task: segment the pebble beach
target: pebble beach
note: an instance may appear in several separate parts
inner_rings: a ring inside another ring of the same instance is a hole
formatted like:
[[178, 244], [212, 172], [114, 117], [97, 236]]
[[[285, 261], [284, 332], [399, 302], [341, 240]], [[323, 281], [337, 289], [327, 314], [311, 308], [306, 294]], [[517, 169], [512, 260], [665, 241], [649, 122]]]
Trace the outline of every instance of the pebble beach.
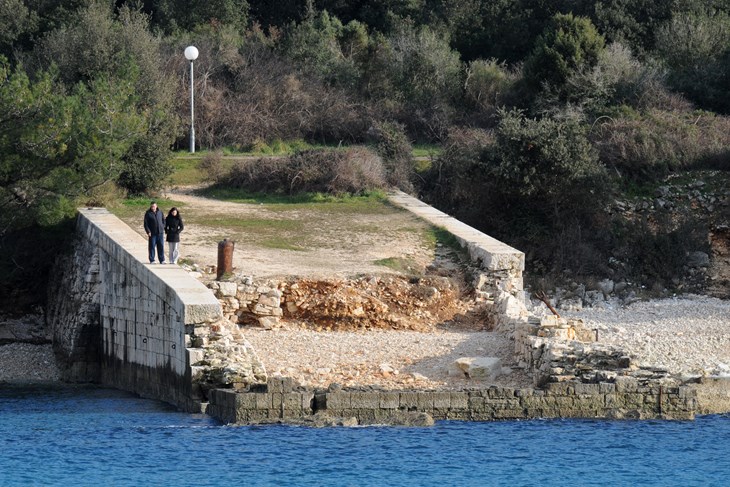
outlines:
[[[458, 389], [468, 387], [484, 387], [490, 385], [450, 373], [451, 366], [456, 358], [467, 356], [489, 356], [501, 358], [505, 373], [492, 384], [514, 387], [528, 387], [531, 381], [515, 366], [512, 341], [500, 333], [441, 329], [431, 333], [400, 331], [328, 332], [297, 329], [268, 330], [245, 328], [244, 333], [271, 375], [288, 375], [303, 385], [318, 387], [330, 384], [374, 386], [390, 389], [406, 388], [421, 389]], [[636, 302], [624, 307], [608, 302], [601, 306], [562, 314], [583, 319], [589, 329], [598, 329], [599, 342], [623, 346], [642, 364], [664, 367], [674, 373], [690, 376], [709, 375], [730, 377], [730, 301], [702, 296], [691, 295], [669, 299]], [[0, 346], [0, 383], [19, 382], [45, 382], [60, 380], [51, 344], [12, 343]]]

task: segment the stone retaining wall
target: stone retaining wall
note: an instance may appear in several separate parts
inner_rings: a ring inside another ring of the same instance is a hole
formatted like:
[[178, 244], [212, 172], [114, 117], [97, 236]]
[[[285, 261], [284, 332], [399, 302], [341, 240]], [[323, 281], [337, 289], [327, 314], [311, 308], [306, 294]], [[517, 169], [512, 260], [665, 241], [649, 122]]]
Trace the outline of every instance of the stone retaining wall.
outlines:
[[543, 390], [502, 388], [496, 387], [480, 390], [429, 392], [423, 391], [316, 391], [293, 390], [288, 379], [269, 381], [268, 391], [240, 393], [226, 389], [211, 390], [208, 413], [225, 423], [240, 424], [306, 421], [316, 414], [325, 414], [334, 418], [355, 418], [358, 424], [386, 424], [401, 420], [404, 413], [427, 413], [437, 420], [465, 420], [484, 421], [504, 419], [565, 418], [693, 419], [697, 409], [697, 391], [689, 386], [670, 387], [656, 386], [641, 386], [634, 382], [589, 384], [553, 383]]

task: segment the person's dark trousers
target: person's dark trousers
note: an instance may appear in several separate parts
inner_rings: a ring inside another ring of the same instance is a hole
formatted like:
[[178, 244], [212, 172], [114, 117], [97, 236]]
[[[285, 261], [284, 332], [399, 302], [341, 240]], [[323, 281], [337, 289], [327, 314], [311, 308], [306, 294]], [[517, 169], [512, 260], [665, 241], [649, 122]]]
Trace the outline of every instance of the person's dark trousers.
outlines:
[[157, 253], [158, 259], [160, 263], [164, 263], [164, 234], [159, 235], [151, 235], [149, 238], [148, 248], [149, 252], [149, 259], [150, 263], [154, 263], [155, 259], [155, 248]]

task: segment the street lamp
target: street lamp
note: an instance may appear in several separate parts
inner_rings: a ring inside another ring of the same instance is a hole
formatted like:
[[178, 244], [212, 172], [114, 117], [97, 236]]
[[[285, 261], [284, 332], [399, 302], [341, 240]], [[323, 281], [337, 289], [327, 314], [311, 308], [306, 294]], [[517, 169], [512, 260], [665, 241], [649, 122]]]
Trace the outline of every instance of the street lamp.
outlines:
[[191, 116], [190, 139], [190, 153], [195, 153], [195, 141], [194, 118], [194, 94], [193, 71], [193, 63], [199, 54], [198, 49], [194, 46], [188, 46], [184, 52], [185, 58], [190, 61], [190, 100]]

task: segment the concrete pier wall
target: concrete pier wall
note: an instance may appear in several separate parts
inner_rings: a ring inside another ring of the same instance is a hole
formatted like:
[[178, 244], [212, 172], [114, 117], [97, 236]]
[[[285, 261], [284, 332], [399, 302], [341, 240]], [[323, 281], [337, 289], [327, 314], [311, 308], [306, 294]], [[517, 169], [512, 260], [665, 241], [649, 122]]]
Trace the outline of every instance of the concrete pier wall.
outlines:
[[77, 239], [73, 252], [58, 264], [49, 298], [48, 317], [53, 330], [54, 348], [65, 369], [64, 379], [71, 381], [92, 381], [170, 403], [188, 411], [199, 411], [201, 406], [191, 382], [190, 335], [195, 328], [214, 322], [222, 317], [221, 306], [211, 291], [176, 265], [149, 264], [147, 258], [147, 241], [104, 208], [80, 209], [77, 224]]

